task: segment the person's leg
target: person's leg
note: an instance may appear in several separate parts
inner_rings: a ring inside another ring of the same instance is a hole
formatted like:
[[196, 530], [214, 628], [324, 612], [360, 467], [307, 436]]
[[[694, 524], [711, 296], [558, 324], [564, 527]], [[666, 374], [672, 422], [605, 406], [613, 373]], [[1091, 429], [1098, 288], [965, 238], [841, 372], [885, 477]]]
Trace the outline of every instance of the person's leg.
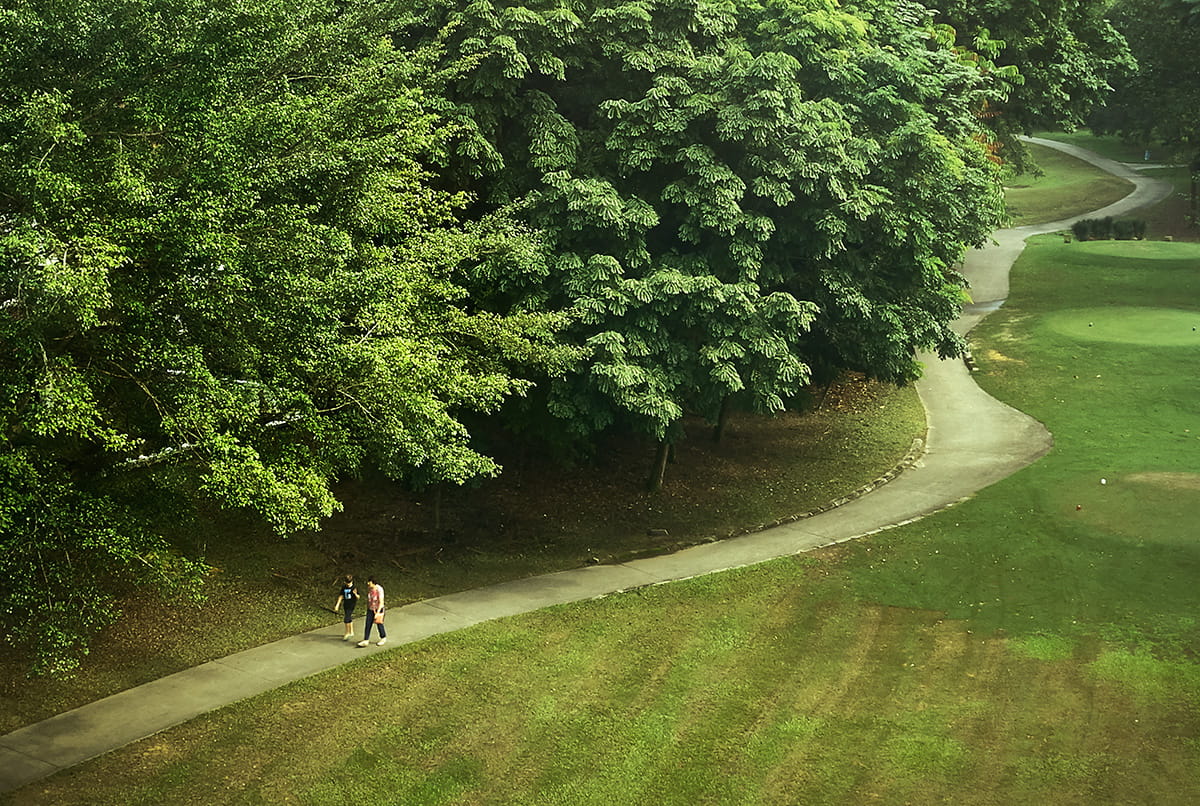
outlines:
[[353, 634], [353, 608], [344, 608], [344, 638], [350, 638]]
[[364, 638], [357, 646], [366, 646], [369, 642], [374, 624], [374, 611], [369, 608], [366, 612]]
[[378, 628], [380, 639], [378, 643], [381, 645], [386, 641], [387, 637], [385, 626], [383, 622], [380, 622], [377, 626]]

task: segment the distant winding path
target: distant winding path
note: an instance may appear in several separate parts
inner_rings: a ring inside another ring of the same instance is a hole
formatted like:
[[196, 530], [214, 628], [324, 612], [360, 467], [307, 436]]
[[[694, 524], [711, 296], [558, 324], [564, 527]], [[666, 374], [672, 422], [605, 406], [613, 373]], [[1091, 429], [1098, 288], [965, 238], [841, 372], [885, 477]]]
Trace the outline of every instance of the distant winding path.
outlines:
[[[916, 386], [927, 413], [927, 436], [924, 453], [891, 481], [840, 506], [795, 522], [665, 555], [613, 565], [590, 566], [443, 596], [394, 609], [388, 624], [392, 647], [490, 620], [639, 587], [683, 579], [766, 561], [857, 538], [914, 520], [951, 505], [1030, 464], [1051, 449], [1052, 437], [1040, 423], [987, 395], [975, 384], [963, 362], [925, 355], [926, 374]], [[340, 639], [341, 625], [332, 625], [197, 666], [0, 736], [0, 792], [9, 791], [225, 705], [384, 649], [357, 650]], [[995, 232], [995, 245], [968, 253], [964, 266], [974, 300], [955, 325], [964, 334], [1007, 298], [1009, 269], [1029, 236], [1065, 228], [1074, 219]], [[1125, 198], [1088, 216], [1117, 215], [1163, 198], [1171, 189], [1164, 183], [1142, 177], [1128, 167], [1072, 146], [1034, 138], [1034, 142], [1064, 151], [1135, 183], [1136, 189]]]

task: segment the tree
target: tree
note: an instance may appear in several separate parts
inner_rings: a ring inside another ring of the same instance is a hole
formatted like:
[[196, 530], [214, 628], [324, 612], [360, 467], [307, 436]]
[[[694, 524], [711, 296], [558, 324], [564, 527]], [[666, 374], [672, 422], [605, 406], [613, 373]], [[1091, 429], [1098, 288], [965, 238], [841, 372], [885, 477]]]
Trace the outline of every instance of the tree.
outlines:
[[1098, 133], [1116, 133], [1132, 141], [1162, 146], [1186, 157], [1192, 170], [1191, 215], [1194, 222], [1200, 210], [1200, 194], [1197, 189], [1200, 176], [1200, 78], [1195, 67], [1200, 54], [1200, 25], [1196, 25], [1195, 7], [1184, 2], [1166, 3], [1153, 0], [1121, 0], [1111, 9], [1113, 23], [1127, 40], [1138, 64], [1138, 70], [1119, 82], [1106, 106], [1092, 115], [1091, 126]]
[[[873, 46], [860, 48], [854, 60], [836, 72], [811, 68], [806, 82], [809, 93], [842, 100], [854, 134], [869, 143], [872, 151], [863, 185], [871, 190], [870, 202], [843, 217], [844, 232], [835, 250], [809, 251], [806, 269], [793, 268], [779, 279], [799, 298], [816, 301], [820, 312], [805, 346], [807, 360], [824, 379], [847, 367], [889, 382], [904, 383], [918, 378], [921, 370], [913, 353], [920, 348], [949, 356], [961, 351], [961, 342], [949, 325], [958, 317], [964, 297], [962, 277], [953, 268], [966, 248], [979, 246], [998, 223], [997, 212], [1002, 207], [996, 170], [979, 121], [979, 111], [1000, 92], [1004, 70], [981, 66], [977, 56], [960, 48], [951, 30], [934, 22], [931, 12], [914, 2], [877, 2], [856, 10], [868, 23]], [[814, 52], [801, 16], [785, 16], [772, 32], [771, 46], [799, 55]], [[779, 241], [776, 265], [787, 266], [804, 248], [790, 239]]]
[[1092, 110], [1103, 104], [1113, 82], [1135, 68], [1124, 40], [1106, 18], [1108, 4], [1082, 0], [953, 0], [939, 5], [939, 20], [953, 26], [961, 41], [974, 43], [973, 48], [1002, 68], [1014, 68], [1020, 75], [1009, 78], [1007, 96], [990, 103], [985, 115], [1004, 147], [1004, 156], [1020, 170], [1025, 164], [1024, 150], [1015, 136], [1060, 127], [1071, 129], [1084, 124]]
[[1200, 76], [1195, 67], [1200, 54], [1200, 30], [1193, 26], [1180, 25], [1173, 13], [1157, 0], [1121, 0], [1111, 9], [1112, 22], [1127, 40], [1138, 63], [1138, 70], [1119, 82], [1107, 104], [1092, 117], [1093, 127], [1101, 132], [1116, 132], [1134, 141], [1180, 147], [1193, 154], [1200, 146]]
[[976, 113], [988, 81], [919, 5], [903, 2], [880, 6], [876, 22], [822, 0], [775, 0], [771, 2], [657, 1], [519, 4], [481, 0], [464, 8], [436, 1], [422, 6], [400, 39], [412, 47], [437, 39], [447, 54], [444, 114], [463, 125], [458, 178], [471, 183], [482, 203], [518, 205], [527, 223], [543, 232], [554, 257], [547, 274], [528, 283], [489, 276], [474, 288], [497, 306], [530, 305], [573, 312], [568, 335], [589, 348], [588, 360], [550, 389], [548, 408], [583, 435], [620, 425], [669, 441], [686, 411], [714, 419], [731, 394], [764, 411], [777, 410], [810, 380], [813, 368], [853, 367], [892, 381], [916, 377], [915, 350], [929, 348], [953, 354], [961, 345], [949, 327], [962, 302], [962, 279], [952, 268], [965, 246], [977, 244], [998, 220], [999, 200], [994, 167], [981, 140]]
[[1161, 5], [1174, 17], [1186, 25], [1195, 26], [1200, 25], [1200, 0], [1162, 0]]
[[268, 0], [231, 6], [208, 0], [19, 0], [0, 13], [0, 503], [0, 573], [12, 586], [0, 609], [7, 641], [41, 648], [41, 669], [67, 669], [86, 648], [87, 633], [110, 618], [105, 605], [126, 585], [164, 582], [194, 587], [200, 565], [179, 557], [162, 537], [163, 520], [183, 518], [193, 497], [258, 514], [283, 535], [312, 525], [338, 507], [328, 488], [331, 478], [374, 465], [397, 477], [458, 482], [497, 471], [494, 462], [474, 449], [459, 414], [490, 410], [531, 386], [518, 370], [560, 373], [574, 355], [554, 342], [562, 316], [513, 310], [502, 316], [475, 308], [460, 280], [485, 265], [519, 276], [545, 260], [537, 236], [496, 212], [465, 228], [456, 222], [467, 197], [433, 187], [427, 167], [442, 159], [445, 135], [420, 88], [432, 55], [395, 49], [369, 4]]

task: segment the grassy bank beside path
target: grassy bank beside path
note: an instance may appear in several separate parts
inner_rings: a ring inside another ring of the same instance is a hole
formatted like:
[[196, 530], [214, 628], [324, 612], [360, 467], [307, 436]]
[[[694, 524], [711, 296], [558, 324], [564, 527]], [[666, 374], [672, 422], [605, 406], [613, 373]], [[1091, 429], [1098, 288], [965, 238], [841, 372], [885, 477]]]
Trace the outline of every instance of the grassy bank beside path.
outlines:
[[489, 624], [379, 656], [200, 719], [46, 783], [21, 803], [208, 804], [385, 802], [403, 804], [805, 804], [923, 803], [1186, 804], [1198, 796], [1184, 721], [1161, 702], [1141, 702], [1093, 671], [1090, 652], [1040, 654], [931, 611], [858, 602], [852, 594], [858, 561], [827, 552]]
[[1146, 159], [1146, 149], [1144, 145], [1127, 142], [1114, 135], [1096, 135], [1087, 129], [1080, 129], [1072, 132], [1043, 132], [1036, 134], [1039, 137], [1078, 146], [1090, 150], [1103, 157], [1119, 162], [1134, 164], [1144, 163], [1155, 164], [1171, 163], [1176, 160], [1176, 154], [1165, 148], [1150, 148], [1149, 160]]
[[713, 444], [708, 426], [694, 420], [669, 470], [666, 489], [654, 495], [643, 484], [652, 451], [637, 442], [613, 443], [600, 460], [568, 468], [507, 456], [502, 477], [468, 489], [444, 491], [440, 505], [440, 529], [433, 529], [433, 501], [379, 480], [345, 486], [346, 512], [330, 521], [322, 534], [282, 540], [235, 517], [197, 519], [182, 536], [214, 566], [206, 601], [196, 605], [139, 595], [119, 603], [124, 616], [100, 636], [80, 674], [73, 679], [28, 679], [21, 657], [0, 657], [0, 732], [7, 732], [92, 700], [243, 649], [334, 622], [335, 580], [349, 570], [365, 583], [366, 574], [378, 574], [393, 605], [599, 561], [608, 562], [665, 552], [823, 506], [892, 470], [924, 431], [924, 415], [915, 391], [848, 377], [814, 401], [808, 413], [788, 412], [776, 418], [738, 415], [721, 444]]
[[1108, 173], [1087, 162], [1049, 147], [1029, 143], [1028, 149], [1042, 172], [1014, 176], [1006, 182], [1005, 198], [1013, 226], [1055, 221], [1103, 207], [1122, 198], [1132, 190], [1132, 183]]

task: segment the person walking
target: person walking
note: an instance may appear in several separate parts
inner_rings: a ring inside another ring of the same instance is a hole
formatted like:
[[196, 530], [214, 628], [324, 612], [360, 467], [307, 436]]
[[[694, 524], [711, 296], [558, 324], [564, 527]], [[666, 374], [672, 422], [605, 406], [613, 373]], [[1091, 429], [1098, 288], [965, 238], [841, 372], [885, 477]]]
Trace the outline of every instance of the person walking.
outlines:
[[344, 629], [343, 640], [351, 640], [354, 634], [353, 627], [353, 615], [359, 596], [351, 574], [346, 574], [340, 588], [333, 610], [336, 614], [340, 607], [343, 613]]
[[384, 589], [372, 578], [368, 578], [367, 609], [364, 640], [358, 642], [357, 647], [365, 647], [369, 645], [373, 626], [378, 626], [379, 638], [377, 645], [381, 646], [386, 643], [387, 637], [384, 625]]

